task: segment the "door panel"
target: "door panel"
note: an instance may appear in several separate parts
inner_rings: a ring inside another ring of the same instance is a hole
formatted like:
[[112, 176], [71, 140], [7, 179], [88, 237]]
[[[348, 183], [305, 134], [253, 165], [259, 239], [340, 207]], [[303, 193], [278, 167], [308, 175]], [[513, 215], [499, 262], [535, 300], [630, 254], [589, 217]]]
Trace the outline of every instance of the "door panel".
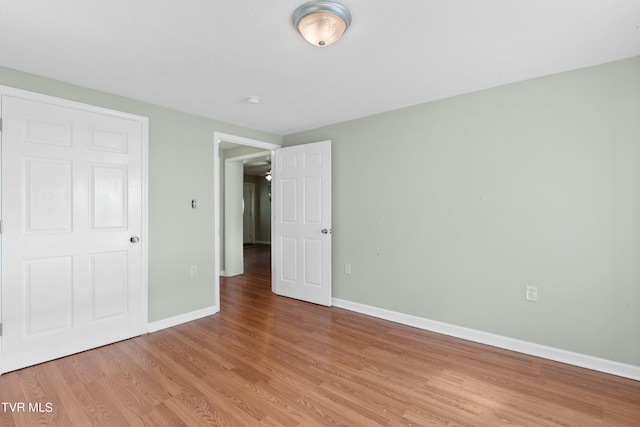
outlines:
[[92, 219], [92, 230], [105, 230], [126, 229], [127, 225], [127, 202], [128, 198], [127, 189], [127, 177], [128, 171], [126, 167], [118, 166], [90, 165], [91, 177], [91, 183], [90, 188], [91, 194], [90, 215]]
[[321, 287], [323, 282], [322, 271], [322, 267], [323, 261], [322, 256], [323, 242], [321, 238], [304, 238], [304, 251], [303, 251], [305, 270], [304, 268], [305, 274], [304, 283], [308, 286], [312, 286]]
[[72, 162], [65, 160], [24, 158], [24, 166], [26, 194], [26, 205], [23, 213], [26, 226], [26, 232], [30, 234], [46, 232], [70, 232], [72, 228]]
[[25, 304], [26, 336], [31, 337], [44, 333], [66, 330], [72, 327], [73, 315], [72, 311], [73, 305], [72, 297], [73, 285], [73, 265], [71, 256], [61, 256], [36, 259], [24, 259], [25, 273]]
[[91, 254], [91, 279], [92, 321], [102, 320], [127, 315], [129, 310], [128, 303], [128, 255], [126, 251], [116, 251], [112, 252]]
[[144, 119], [36, 95], [23, 97], [4, 94], [1, 99], [3, 125], [2, 134], [2, 316], [3, 325], [1, 371], [6, 372], [141, 334], [146, 324], [146, 288], [143, 282], [143, 245], [130, 242], [131, 236], [141, 236], [143, 229], [142, 184], [142, 146], [147, 127]]
[[273, 163], [274, 177], [272, 183], [274, 214], [273, 251], [273, 291], [278, 294], [323, 305], [331, 305], [331, 145], [330, 141], [316, 143], [284, 148], [276, 150]]

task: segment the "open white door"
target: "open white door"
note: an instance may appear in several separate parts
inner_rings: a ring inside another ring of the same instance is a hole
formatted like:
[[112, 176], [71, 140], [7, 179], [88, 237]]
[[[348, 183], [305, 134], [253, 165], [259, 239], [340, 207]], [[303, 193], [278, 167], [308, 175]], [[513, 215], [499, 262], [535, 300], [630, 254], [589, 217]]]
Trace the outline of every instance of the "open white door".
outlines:
[[146, 223], [143, 203], [147, 130], [147, 119], [44, 96], [23, 93], [19, 96], [1, 95], [3, 125], [2, 134], [2, 348], [1, 370], [6, 372], [138, 335], [145, 331], [147, 318], [146, 259]]
[[332, 247], [331, 224], [331, 141], [315, 143], [276, 149], [272, 165], [273, 177], [272, 188], [273, 215], [272, 258], [272, 287], [276, 294], [328, 306], [332, 305], [331, 256]]

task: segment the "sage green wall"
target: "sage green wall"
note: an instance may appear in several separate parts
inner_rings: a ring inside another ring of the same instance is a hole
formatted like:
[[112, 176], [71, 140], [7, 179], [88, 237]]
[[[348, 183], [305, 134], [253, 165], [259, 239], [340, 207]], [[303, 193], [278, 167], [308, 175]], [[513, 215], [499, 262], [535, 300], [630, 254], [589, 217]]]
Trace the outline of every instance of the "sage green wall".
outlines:
[[[213, 132], [216, 131], [279, 144], [282, 137], [232, 125], [222, 122], [173, 110], [0, 67], [0, 84], [149, 117], [149, 321], [156, 321], [216, 305], [214, 290], [213, 153]], [[199, 278], [190, 278], [190, 265], [199, 265]], [[199, 202], [196, 210], [191, 209], [191, 201], [194, 197]]]
[[270, 191], [269, 187], [270, 183], [263, 177], [259, 177], [257, 183], [258, 203], [259, 207], [258, 224], [257, 241], [263, 243], [271, 243], [271, 206]]
[[269, 197], [269, 191], [268, 187], [269, 183], [263, 176], [245, 175], [244, 180], [245, 183], [254, 183], [256, 186], [256, 203], [255, 207], [256, 213], [256, 221], [255, 240], [259, 243], [271, 242], [271, 203]]
[[[333, 141], [333, 297], [535, 343], [640, 366], [640, 56], [626, 60], [512, 84], [286, 136], [284, 146], [329, 139]], [[539, 286], [539, 303], [525, 301], [525, 285]], [[343, 275], [343, 264], [352, 263], [352, 276]]]

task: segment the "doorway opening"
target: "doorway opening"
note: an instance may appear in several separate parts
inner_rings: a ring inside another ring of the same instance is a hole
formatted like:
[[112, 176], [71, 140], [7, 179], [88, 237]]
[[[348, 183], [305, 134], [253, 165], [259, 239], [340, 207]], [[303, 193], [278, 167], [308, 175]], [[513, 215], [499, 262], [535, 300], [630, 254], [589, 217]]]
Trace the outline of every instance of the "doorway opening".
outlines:
[[[216, 207], [214, 225], [214, 248], [215, 252], [214, 269], [214, 282], [216, 301], [220, 304], [220, 276], [233, 276], [244, 272], [244, 250], [243, 216], [242, 212], [243, 204], [243, 187], [245, 179], [245, 168], [257, 187], [265, 187], [267, 195], [256, 190], [256, 197], [260, 197], [260, 203], [264, 203], [263, 199], [269, 200], [268, 187], [269, 183], [259, 171], [266, 167], [270, 168], [269, 164], [273, 150], [280, 148], [280, 145], [218, 132], [214, 132], [214, 202]], [[268, 224], [263, 224], [269, 235], [261, 238], [254, 234], [257, 241], [271, 240], [271, 207], [268, 201], [269, 216]]]
[[[243, 264], [236, 261], [243, 258], [242, 251], [242, 188], [243, 162], [248, 158], [259, 157], [261, 153], [239, 154], [221, 159], [221, 144], [231, 143], [246, 147], [241, 150], [266, 151], [271, 150], [273, 158], [273, 201], [270, 205], [272, 232], [272, 291], [279, 295], [328, 306], [332, 304], [331, 289], [332, 232], [331, 223], [331, 140], [300, 144], [284, 148], [275, 144], [217, 133], [213, 135], [217, 146], [214, 150], [214, 170], [218, 170], [218, 180], [214, 186], [214, 201], [218, 210], [215, 220], [215, 284], [216, 300], [220, 302], [220, 272], [223, 265], [225, 276], [242, 274]], [[238, 190], [228, 191], [230, 182], [236, 184]], [[230, 238], [232, 234], [239, 237]]]

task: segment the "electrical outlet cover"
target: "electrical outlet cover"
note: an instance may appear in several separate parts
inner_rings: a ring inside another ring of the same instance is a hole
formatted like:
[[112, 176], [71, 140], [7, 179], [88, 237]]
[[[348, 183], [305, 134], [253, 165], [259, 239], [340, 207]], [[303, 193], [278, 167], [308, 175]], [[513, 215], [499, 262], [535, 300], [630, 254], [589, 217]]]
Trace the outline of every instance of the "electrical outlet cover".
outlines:
[[526, 300], [536, 302], [538, 301], [538, 290], [537, 286], [526, 286], [526, 294], [525, 296]]

